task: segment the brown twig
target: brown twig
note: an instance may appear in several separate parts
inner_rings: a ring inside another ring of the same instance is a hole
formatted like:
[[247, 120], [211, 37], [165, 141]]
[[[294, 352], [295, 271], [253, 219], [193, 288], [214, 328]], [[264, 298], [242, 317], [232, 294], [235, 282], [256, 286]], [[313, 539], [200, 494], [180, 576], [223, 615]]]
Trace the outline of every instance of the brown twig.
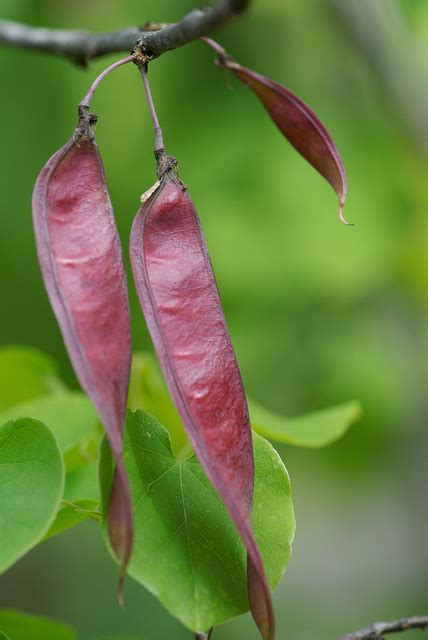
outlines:
[[210, 630], [210, 631], [206, 633], [204, 632], [196, 633], [195, 638], [195, 640], [210, 640], [212, 635], [213, 629]]
[[387, 634], [391, 634], [416, 629], [423, 630], [428, 628], [428, 616], [415, 616], [388, 622], [375, 623], [363, 629], [346, 635], [340, 638], [340, 640], [380, 640]]
[[38, 28], [15, 22], [0, 21], [0, 44], [23, 49], [29, 49], [57, 55], [65, 57], [80, 65], [86, 66], [88, 62], [103, 55], [132, 50], [138, 42], [154, 57], [158, 57], [164, 52], [175, 49], [201, 37], [205, 36], [222, 27], [235, 17], [243, 12], [250, 5], [250, 0], [219, 0], [215, 5], [193, 10], [178, 22], [156, 31], [144, 31], [144, 28], [132, 27], [110, 33], [94, 34], [77, 30]]

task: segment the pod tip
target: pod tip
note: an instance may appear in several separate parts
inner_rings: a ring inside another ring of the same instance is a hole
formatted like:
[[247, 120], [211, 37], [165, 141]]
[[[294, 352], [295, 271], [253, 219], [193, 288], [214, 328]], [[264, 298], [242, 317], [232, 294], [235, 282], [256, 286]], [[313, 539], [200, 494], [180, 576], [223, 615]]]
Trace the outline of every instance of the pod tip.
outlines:
[[351, 226], [352, 227], [356, 225], [354, 223], [350, 223], [346, 220], [344, 216], [343, 211], [345, 205], [344, 201], [343, 203], [341, 202], [339, 206], [339, 218], [342, 223], [347, 226]]
[[124, 596], [124, 584], [126, 572], [122, 566], [121, 568], [117, 586], [116, 593], [117, 601], [120, 607], [124, 608], [125, 603]]

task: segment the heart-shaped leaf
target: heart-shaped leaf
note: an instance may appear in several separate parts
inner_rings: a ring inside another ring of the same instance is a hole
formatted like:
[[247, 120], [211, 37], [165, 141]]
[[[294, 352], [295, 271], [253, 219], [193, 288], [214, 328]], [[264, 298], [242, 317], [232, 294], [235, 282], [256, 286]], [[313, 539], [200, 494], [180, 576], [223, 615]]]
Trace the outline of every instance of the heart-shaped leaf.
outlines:
[[[168, 432], [151, 416], [141, 411], [128, 415], [124, 444], [124, 455], [133, 498], [135, 542], [128, 573], [152, 592], [172, 614], [193, 631], [206, 630], [248, 610], [246, 575], [247, 564], [245, 550], [225, 508], [219, 497], [209, 482], [196, 458], [179, 460], [173, 456]], [[295, 524], [289, 477], [280, 457], [267, 441], [255, 433], [254, 446], [256, 472], [253, 523], [271, 588], [278, 584], [288, 563]], [[100, 473], [103, 508], [105, 514], [113, 475], [113, 462], [106, 440], [101, 446]]]
[[49, 429], [42, 423], [32, 419], [24, 418], [14, 421], [10, 421], [0, 428], [0, 574], [6, 570], [44, 537], [54, 519], [62, 497], [64, 480], [64, 471], [62, 457], [56, 441]]
[[11, 640], [77, 640], [77, 637], [72, 629], [65, 624], [42, 617], [26, 614], [12, 610], [0, 610], [0, 630], [9, 636]]
[[327, 446], [344, 435], [349, 428], [361, 415], [361, 408], [358, 402], [350, 402], [330, 408], [300, 416], [289, 418], [274, 414], [253, 401], [249, 402], [250, 415], [253, 429], [261, 435], [272, 440], [298, 446], [317, 448]]
[[31, 348], [14, 346], [0, 348], [0, 412], [18, 403], [26, 401], [41, 395], [51, 393], [64, 388], [57, 376], [56, 366], [52, 359], [43, 353]]

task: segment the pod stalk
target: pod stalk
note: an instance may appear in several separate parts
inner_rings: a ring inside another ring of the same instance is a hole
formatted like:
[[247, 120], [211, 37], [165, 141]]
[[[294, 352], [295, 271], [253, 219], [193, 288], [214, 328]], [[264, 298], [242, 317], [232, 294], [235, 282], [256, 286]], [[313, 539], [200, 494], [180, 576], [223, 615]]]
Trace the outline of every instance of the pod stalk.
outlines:
[[227, 53], [225, 49], [217, 42], [213, 39], [209, 37], [202, 37], [201, 40], [207, 44], [209, 46], [220, 56], [227, 55]]
[[216, 52], [217, 56], [216, 63], [218, 67], [222, 69], [226, 67], [228, 63], [234, 62], [234, 58], [227, 52], [225, 48], [221, 46], [218, 42], [213, 39], [209, 37], [202, 37], [200, 39]]
[[133, 54], [115, 62], [104, 70], [95, 80], [92, 84], [86, 95], [80, 103], [78, 107], [85, 107], [89, 109], [90, 103], [97, 88], [104, 78], [119, 67], [131, 62], [135, 61], [136, 56], [137, 55]]
[[164, 155], [165, 149], [163, 134], [156, 111], [149, 83], [147, 71], [148, 67], [147, 62], [142, 64], [138, 65], [143, 81], [146, 97], [149, 107], [155, 131], [155, 139], [154, 154], [157, 161], [158, 161], [160, 157]]

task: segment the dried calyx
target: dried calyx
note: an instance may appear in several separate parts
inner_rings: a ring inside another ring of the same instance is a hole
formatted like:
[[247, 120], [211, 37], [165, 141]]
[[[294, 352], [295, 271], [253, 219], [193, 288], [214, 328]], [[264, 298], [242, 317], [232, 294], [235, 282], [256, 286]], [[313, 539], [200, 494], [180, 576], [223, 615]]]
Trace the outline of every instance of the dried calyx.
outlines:
[[94, 128], [98, 120], [98, 116], [96, 114], [89, 111], [89, 106], [79, 104], [78, 109], [78, 121], [73, 136], [73, 142], [77, 144], [85, 140], [91, 140], [95, 138], [95, 132]]

